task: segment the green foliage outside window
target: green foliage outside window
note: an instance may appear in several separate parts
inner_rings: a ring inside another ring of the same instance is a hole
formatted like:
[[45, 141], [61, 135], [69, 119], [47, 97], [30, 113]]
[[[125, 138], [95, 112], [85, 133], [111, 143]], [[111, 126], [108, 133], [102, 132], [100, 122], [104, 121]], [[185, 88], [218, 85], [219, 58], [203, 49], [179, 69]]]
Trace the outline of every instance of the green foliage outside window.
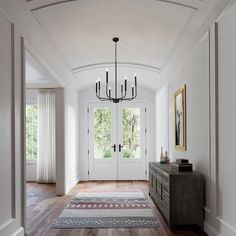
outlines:
[[32, 160], [37, 158], [37, 148], [38, 130], [38, 109], [37, 105], [27, 105], [26, 108], [26, 157], [28, 160]]
[[126, 158], [140, 158], [140, 109], [138, 108], [125, 108], [123, 111], [123, 157]]
[[94, 133], [95, 137], [94, 144], [94, 154], [96, 159], [101, 158], [111, 158], [111, 110], [106, 108], [102, 108], [100, 109], [96, 109], [94, 113]]

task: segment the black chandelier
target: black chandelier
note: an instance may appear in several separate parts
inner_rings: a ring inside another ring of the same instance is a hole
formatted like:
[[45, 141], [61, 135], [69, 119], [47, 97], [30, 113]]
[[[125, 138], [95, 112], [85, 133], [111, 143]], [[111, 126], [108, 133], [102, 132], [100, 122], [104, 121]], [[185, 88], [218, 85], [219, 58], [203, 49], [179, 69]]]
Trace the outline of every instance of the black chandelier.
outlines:
[[106, 69], [106, 92], [105, 90], [106, 97], [101, 97], [101, 82], [100, 77], [96, 83], [96, 94], [97, 98], [101, 101], [110, 101], [115, 103], [119, 103], [121, 101], [130, 101], [136, 98], [137, 96], [137, 77], [135, 73], [134, 78], [134, 85], [132, 85], [131, 92], [132, 96], [130, 97], [126, 97], [127, 93], [127, 77], [124, 78], [124, 85], [122, 82], [120, 85], [120, 95], [118, 98], [118, 90], [117, 71], [117, 43], [119, 40], [120, 39], [116, 37], [112, 39], [115, 44], [115, 86], [114, 97], [112, 97], [111, 92], [111, 87], [109, 87], [108, 74], [108, 69]]

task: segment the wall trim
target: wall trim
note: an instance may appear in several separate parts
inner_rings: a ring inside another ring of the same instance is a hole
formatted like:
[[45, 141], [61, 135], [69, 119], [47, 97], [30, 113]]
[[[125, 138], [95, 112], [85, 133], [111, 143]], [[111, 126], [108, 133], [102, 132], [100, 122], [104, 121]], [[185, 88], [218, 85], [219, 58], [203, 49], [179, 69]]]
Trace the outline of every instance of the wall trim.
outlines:
[[15, 219], [13, 218], [12, 218], [8, 220], [1, 225], [0, 226], [0, 233], [1, 231], [2, 230], [8, 226], [12, 223], [13, 223]]
[[216, 21], [214, 25], [215, 33], [215, 88], [214, 86], [215, 91], [213, 92], [215, 92], [213, 96], [215, 96], [215, 114], [214, 112], [215, 118], [215, 144], [216, 146], [212, 148], [215, 148], [215, 164], [216, 180], [215, 178], [216, 184], [216, 216], [219, 216], [219, 200], [220, 196], [219, 177], [219, 94], [218, 96], [219, 91], [218, 80], [219, 80], [218, 75], [218, 24]]
[[22, 178], [22, 187], [21, 185], [22, 191], [22, 205], [21, 222], [24, 228], [26, 224], [26, 156], [25, 137], [25, 113], [26, 105], [25, 107], [26, 101], [26, 85], [25, 87], [26, 82], [26, 78], [25, 59], [25, 48], [24, 39], [25, 38], [21, 37], [21, 44], [20, 48], [21, 52], [21, 109], [21, 155], [22, 155], [21, 159], [21, 163], [22, 173], [21, 172]]
[[11, 158], [12, 164], [11, 162], [12, 168], [12, 218], [16, 218], [16, 182], [15, 184], [16, 176], [16, 130], [15, 132], [16, 127], [15, 120], [16, 116], [15, 107], [15, 101], [16, 97], [15, 93], [15, 31], [14, 24], [11, 24]]
[[231, 236], [236, 235], [236, 229], [235, 229], [230, 225], [223, 220], [217, 217], [218, 227], [220, 230], [219, 232], [210, 222], [206, 221], [204, 223], [204, 231], [210, 236], [218, 236], [233, 235]]
[[79, 179], [79, 174], [77, 171], [76, 174], [70, 177], [66, 184], [66, 194], [74, 187], [76, 186], [79, 181], [80, 177]]
[[217, 219], [220, 223], [221, 227], [224, 231], [226, 230], [230, 232], [231, 233], [236, 235], [236, 229], [229, 224], [221, 218], [219, 217], [217, 217]]
[[24, 230], [23, 226], [22, 228], [21, 226], [16, 232], [11, 235], [12, 236], [24, 236], [25, 235]]

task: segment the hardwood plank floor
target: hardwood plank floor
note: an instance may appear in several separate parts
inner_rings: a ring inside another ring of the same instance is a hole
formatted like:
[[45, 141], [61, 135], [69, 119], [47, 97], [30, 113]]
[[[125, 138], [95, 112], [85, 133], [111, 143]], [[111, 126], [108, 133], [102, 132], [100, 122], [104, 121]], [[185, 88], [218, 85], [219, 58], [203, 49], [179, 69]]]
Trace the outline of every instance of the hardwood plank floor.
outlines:
[[[31, 183], [27, 183], [27, 198], [26, 221], [26, 231], [28, 236], [120, 236], [191, 236], [207, 236], [200, 228], [175, 228], [170, 231], [165, 221], [148, 194], [148, 183], [145, 181], [90, 181], [88, 182], [81, 182], [72, 189], [67, 196], [56, 196], [55, 191], [55, 185]], [[158, 218], [160, 226], [158, 229], [127, 229], [122, 228], [116, 229], [91, 229], [65, 230], [51, 229], [50, 227], [51, 223], [62, 211], [73, 197], [81, 190], [107, 189], [132, 188], [141, 188], [145, 194], [152, 207], [154, 213]]]

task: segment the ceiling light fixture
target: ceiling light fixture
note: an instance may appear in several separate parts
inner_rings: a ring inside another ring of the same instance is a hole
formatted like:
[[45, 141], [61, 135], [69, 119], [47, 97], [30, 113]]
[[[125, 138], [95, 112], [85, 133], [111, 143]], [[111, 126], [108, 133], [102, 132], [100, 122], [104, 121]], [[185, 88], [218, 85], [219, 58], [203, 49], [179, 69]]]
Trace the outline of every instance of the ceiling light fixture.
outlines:
[[137, 76], [135, 73], [134, 78], [134, 85], [132, 85], [131, 90], [132, 97], [126, 97], [127, 95], [127, 77], [124, 78], [124, 84], [122, 83], [120, 83], [120, 92], [118, 96], [118, 85], [117, 74], [118, 70], [117, 69], [117, 43], [119, 40], [120, 39], [116, 37], [112, 39], [115, 44], [115, 82], [114, 86], [115, 90], [114, 92], [114, 96], [112, 97], [113, 92], [112, 94], [111, 87], [109, 86], [108, 73], [108, 69], [106, 69], [106, 92], [105, 90], [106, 97], [102, 97], [101, 94], [101, 82], [100, 77], [96, 82], [96, 97], [101, 101], [110, 101], [115, 103], [119, 103], [121, 101], [130, 101], [136, 98], [137, 96]]

